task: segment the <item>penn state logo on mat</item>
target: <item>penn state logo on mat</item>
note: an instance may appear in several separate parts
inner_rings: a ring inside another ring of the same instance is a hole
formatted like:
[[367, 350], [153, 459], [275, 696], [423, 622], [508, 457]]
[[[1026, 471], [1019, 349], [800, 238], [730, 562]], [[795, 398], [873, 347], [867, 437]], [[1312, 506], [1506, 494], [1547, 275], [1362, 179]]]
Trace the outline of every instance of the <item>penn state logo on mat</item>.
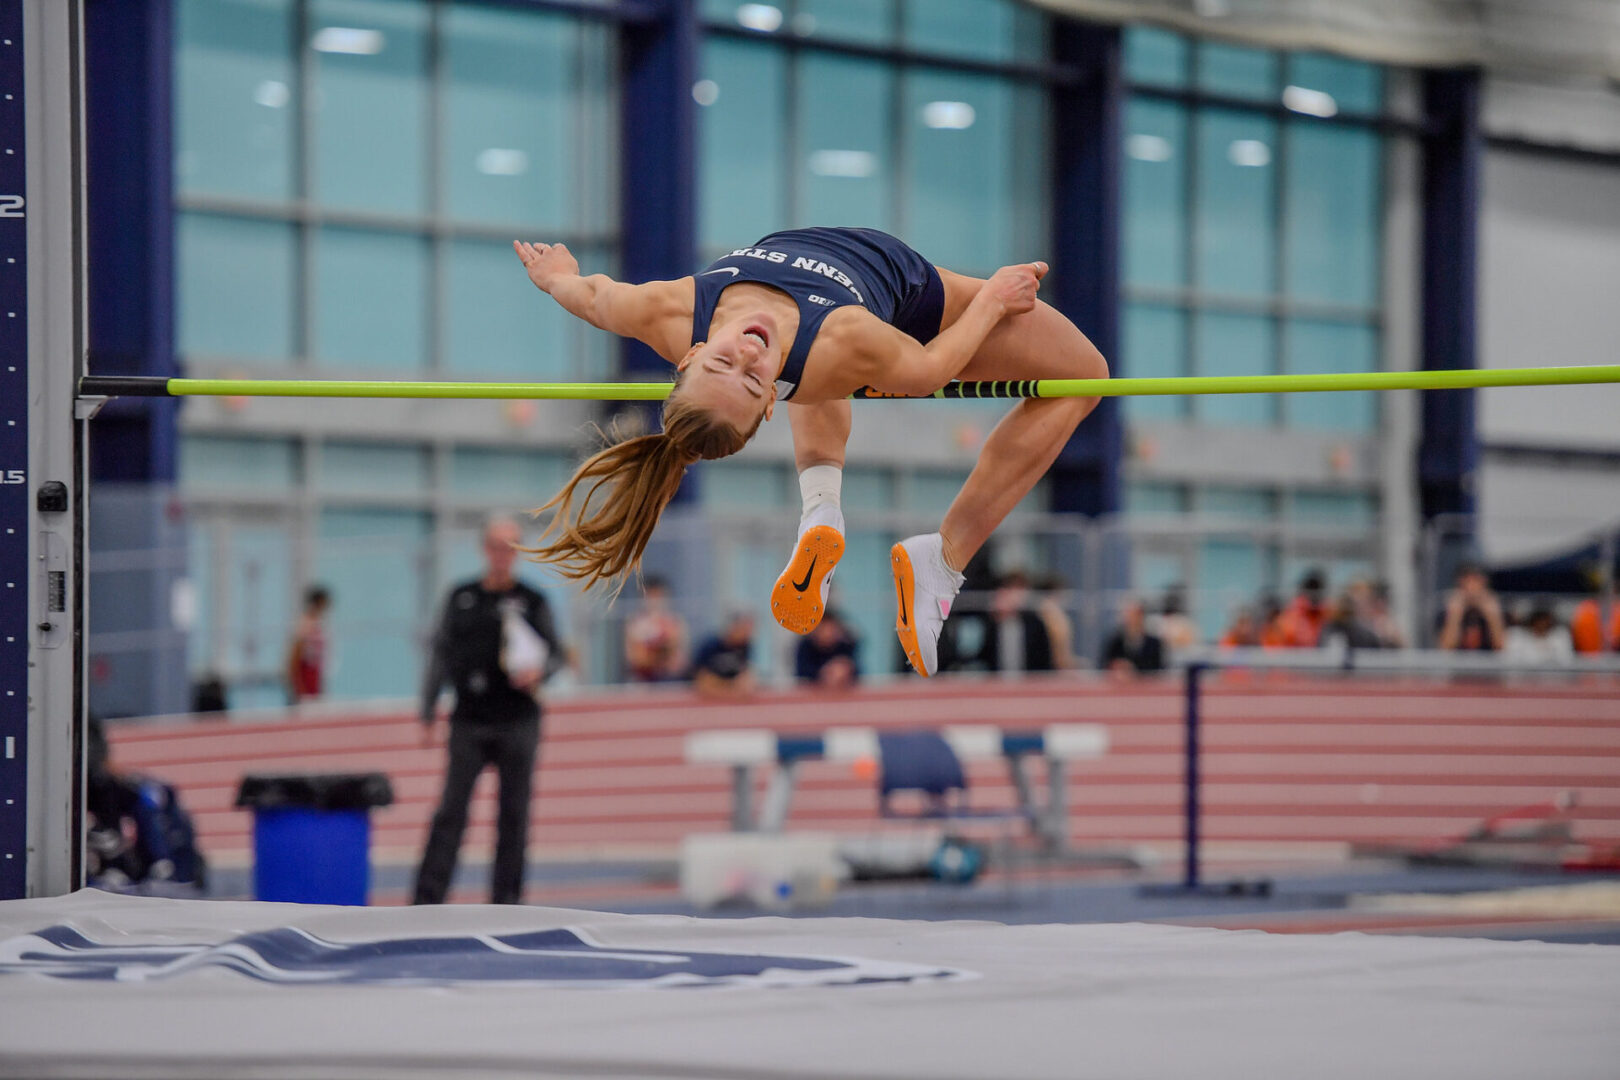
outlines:
[[861, 985], [920, 982], [969, 977], [964, 971], [904, 963], [858, 959], [626, 948], [600, 945], [576, 930], [556, 929], [516, 934], [402, 938], [336, 942], [290, 926], [246, 934], [216, 943], [115, 944], [96, 942], [68, 925], [57, 925], [0, 942], [0, 974], [37, 973], [66, 979], [130, 982], [166, 980], [205, 970], [223, 969], [264, 982], [291, 985], [381, 985], [412, 986], [499, 982], [543, 987], [664, 989], [727, 986], [776, 987]]

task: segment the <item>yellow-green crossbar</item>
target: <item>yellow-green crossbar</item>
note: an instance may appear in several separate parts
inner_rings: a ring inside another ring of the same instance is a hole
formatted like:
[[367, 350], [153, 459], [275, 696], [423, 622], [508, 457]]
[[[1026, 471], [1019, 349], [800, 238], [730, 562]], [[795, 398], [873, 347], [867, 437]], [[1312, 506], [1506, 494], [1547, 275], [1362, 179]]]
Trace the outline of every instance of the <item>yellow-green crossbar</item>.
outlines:
[[[1237, 376], [956, 382], [922, 397], [942, 399], [1187, 395], [1453, 389], [1620, 383], [1620, 364], [1557, 367]], [[80, 380], [82, 396], [204, 396], [350, 398], [618, 400], [661, 400], [669, 395], [670, 382], [610, 383], [551, 383], [222, 379], [94, 376]], [[853, 396], [860, 398], [908, 397], [864, 391]]]

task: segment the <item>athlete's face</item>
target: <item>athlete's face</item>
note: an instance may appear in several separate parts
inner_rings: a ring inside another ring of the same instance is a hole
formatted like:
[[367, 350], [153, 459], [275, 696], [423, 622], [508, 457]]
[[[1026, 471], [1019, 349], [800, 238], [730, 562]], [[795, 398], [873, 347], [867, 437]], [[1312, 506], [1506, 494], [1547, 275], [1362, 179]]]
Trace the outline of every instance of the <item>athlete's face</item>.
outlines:
[[776, 376], [783, 365], [777, 321], [763, 310], [729, 322], [713, 331], [709, 340], [693, 347], [678, 366], [682, 376], [682, 394], [742, 430], [750, 429], [762, 413], [768, 419], [774, 410]]

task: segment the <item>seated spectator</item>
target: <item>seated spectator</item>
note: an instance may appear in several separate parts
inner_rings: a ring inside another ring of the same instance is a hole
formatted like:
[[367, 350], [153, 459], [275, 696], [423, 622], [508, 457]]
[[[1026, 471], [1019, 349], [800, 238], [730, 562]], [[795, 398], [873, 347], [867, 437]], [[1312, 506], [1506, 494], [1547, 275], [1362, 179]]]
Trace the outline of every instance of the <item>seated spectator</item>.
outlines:
[[1178, 584], [1167, 589], [1159, 615], [1149, 621], [1149, 627], [1162, 641], [1171, 654], [1191, 648], [1198, 644], [1200, 636], [1197, 625], [1187, 616], [1184, 588]]
[[1370, 624], [1371, 586], [1359, 580], [1346, 589], [1330, 609], [1319, 636], [1318, 645], [1323, 648], [1348, 649], [1377, 649], [1383, 647], [1382, 640]]
[[1067, 591], [1066, 583], [1057, 575], [1048, 575], [1035, 583], [1036, 597], [1035, 609], [1045, 628], [1050, 645], [1052, 664], [1055, 669], [1068, 670], [1078, 666], [1073, 650], [1073, 627], [1068, 613], [1062, 605], [1061, 598]]
[[1294, 648], [1312, 648], [1318, 646], [1322, 628], [1328, 616], [1326, 601], [1326, 577], [1323, 570], [1312, 568], [1302, 577], [1295, 597], [1279, 614], [1274, 625], [1278, 645]]
[[624, 633], [624, 652], [627, 676], [630, 681], [649, 683], [676, 681], [684, 677], [687, 667], [688, 637], [685, 621], [671, 608], [668, 584], [662, 578], [651, 576], [644, 580], [642, 605], [626, 623]]
[[1572, 615], [1569, 630], [1575, 652], [1583, 654], [1596, 654], [1609, 650], [1620, 651], [1620, 601], [1611, 602], [1610, 621], [1606, 637], [1604, 631], [1602, 617], [1602, 599], [1594, 596], [1585, 599], [1579, 604]]
[[1390, 589], [1387, 582], [1379, 581], [1370, 585], [1370, 610], [1368, 622], [1384, 648], [1400, 649], [1406, 646], [1405, 636], [1391, 610], [1390, 599]]
[[1219, 644], [1224, 647], [1259, 647], [1262, 643], [1262, 625], [1256, 617], [1254, 609], [1247, 607], [1238, 609], [1229, 625], [1220, 638]]
[[710, 637], [700, 646], [695, 657], [691, 676], [695, 689], [704, 696], [720, 698], [736, 698], [751, 695], [755, 688], [755, 675], [750, 662], [754, 622], [753, 615], [740, 611], [732, 614], [722, 632]]
[[1045, 671], [1055, 670], [1051, 639], [1044, 620], [1036, 609], [1027, 576], [1022, 570], [1012, 570], [1002, 576], [991, 598], [988, 629], [984, 642], [983, 659], [988, 670], [999, 672]]
[[1561, 665], [1570, 663], [1575, 658], [1570, 632], [1558, 624], [1551, 608], [1544, 604], [1537, 604], [1521, 624], [1508, 629], [1504, 654], [1510, 661], [1528, 664]]
[[859, 641], [837, 611], [828, 609], [820, 622], [809, 634], [799, 639], [795, 657], [796, 678], [825, 689], [844, 690], [853, 686], [859, 679]]
[[1487, 576], [1481, 566], [1469, 563], [1462, 566], [1457, 573], [1456, 586], [1448, 596], [1437, 644], [1440, 649], [1464, 651], [1500, 651], [1505, 643], [1505, 622], [1499, 600], [1489, 586]]
[[1286, 645], [1284, 628], [1282, 622], [1284, 608], [1282, 602], [1275, 595], [1266, 595], [1261, 602], [1261, 614], [1259, 619], [1260, 631], [1260, 643], [1263, 648], [1278, 648]]
[[98, 718], [89, 719], [86, 744], [85, 806], [86, 814], [85, 872], [88, 884], [96, 888], [177, 897], [200, 896], [206, 889], [207, 863], [198, 846], [194, 824], [174, 787], [157, 779], [122, 772], [113, 761], [104, 727]]
[[1121, 609], [1120, 624], [1108, 640], [1103, 653], [1101, 666], [1116, 676], [1129, 678], [1141, 673], [1162, 671], [1166, 665], [1165, 650], [1162, 640], [1146, 629], [1144, 608], [1140, 601], [1130, 600]]

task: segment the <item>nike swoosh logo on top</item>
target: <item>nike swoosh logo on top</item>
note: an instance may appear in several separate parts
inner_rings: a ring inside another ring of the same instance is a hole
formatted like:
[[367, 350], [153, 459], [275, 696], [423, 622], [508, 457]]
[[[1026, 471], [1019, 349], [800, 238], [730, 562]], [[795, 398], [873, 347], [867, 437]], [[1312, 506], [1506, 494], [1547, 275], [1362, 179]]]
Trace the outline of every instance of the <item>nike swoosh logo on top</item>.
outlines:
[[813, 556], [812, 561], [804, 577], [801, 581], [793, 583], [793, 587], [801, 593], [807, 590], [816, 563], [819, 556]]
[[741, 272], [738, 267], [720, 267], [703, 272], [700, 276], [705, 276], [711, 274], [724, 272], [736, 276]]

